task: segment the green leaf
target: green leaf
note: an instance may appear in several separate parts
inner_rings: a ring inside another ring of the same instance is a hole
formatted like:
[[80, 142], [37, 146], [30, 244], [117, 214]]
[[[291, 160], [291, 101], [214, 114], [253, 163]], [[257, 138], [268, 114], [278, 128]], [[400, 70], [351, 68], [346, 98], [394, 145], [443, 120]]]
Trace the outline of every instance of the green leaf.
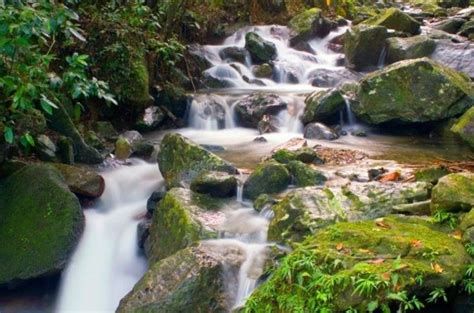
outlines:
[[27, 132], [24, 136], [25, 139], [29, 145], [34, 147], [35, 145], [35, 141], [33, 137], [28, 133]]
[[56, 104], [55, 104], [46, 97], [43, 94], [42, 97], [40, 101], [41, 106], [44, 111], [50, 115], [52, 115], [53, 111], [53, 108], [57, 109], [58, 108]]
[[14, 137], [13, 130], [11, 127], [5, 127], [4, 132], [4, 136], [5, 140], [7, 143], [12, 144], [13, 142]]

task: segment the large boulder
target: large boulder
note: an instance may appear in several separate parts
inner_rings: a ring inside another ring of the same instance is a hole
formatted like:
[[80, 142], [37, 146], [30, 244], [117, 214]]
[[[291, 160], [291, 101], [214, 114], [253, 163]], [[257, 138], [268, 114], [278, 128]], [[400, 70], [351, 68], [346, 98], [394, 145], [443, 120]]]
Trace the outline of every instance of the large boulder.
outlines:
[[52, 165], [60, 171], [64, 178], [66, 183], [71, 191], [77, 195], [87, 197], [96, 198], [100, 197], [103, 193], [105, 189], [105, 182], [102, 176], [97, 173], [96, 172], [83, 167], [74, 166], [63, 164], [56, 163]]
[[385, 41], [387, 37], [387, 29], [382, 26], [371, 26], [360, 24], [360, 25], [353, 27], [346, 32], [345, 39], [344, 51], [346, 60], [346, 66], [356, 70], [362, 70], [371, 67], [377, 66], [379, 63], [381, 55], [385, 47]]
[[193, 179], [197, 177], [202, 171], [222, 171], [230, 174], [234, 174], [238, 171], [235, 167], [223, 160], [216, 155], [210, 152], [181, 135], [177, 134], [166, 134], [161, 143], [157, 159], [159, 167], [168, 188], [177, 187], [189, 187]]
[[217, 238], [218, 234], [218, 227], [225, 218], [222, 212], [217, 211], [220, 207], [220, 203], [206, 195], [193, 192], [191, 190], [182, 188], [174, 188], [167, 192], [163, 199], [158, 203], [153, 215], [153, 219], [148, 238], [145, 244], [145, 248], [148, 259], [151, 264], [173, 254], [179, 250], [187, 247], [203, 239], [208, 239]]
[[56, 273], [63, 269], [79, 240], [84, 227], [84, 218], [80, 204], [77, 198], [69, 189], [60, 172], [52, 167], [41, 165], [28, 165], [10, 176], [0, 184], [0, 265], [0, 285], [4, 284], [43, 276]]
[[339, 223], [332, 225], [310, 237], [300, 245], [287, 257], [281, 261], [281, 266], [277, 268], [268, 281], [258, 287], [246, 303], [246, 312], [261, 312], [262, 308], [269, 312], [277, 311], [288, 312], [303, 311], [310, 306], [314, 312], [344, 312], [348, 310], [367, 311], [367, 308], [396, 307], [414, 295], [422, 299], [428, 298], [430, 292], [436, 289], [448, 288], [462, 281], [467, 266], [472, 262], [461, 241], [439, 230], [429, 220], [421, 218], [390, 216], [382, 219], [365, 221]]
[[290, 41], [290, 46], [295, 46], [302, 41], [310, 39], [313, 37], [318, 37], [322, 38], [329, 34], [332, 28], [338, 25], [336, 25], [323, 16], [321, 9], [317, 8], [311, 8], [293, 17], [290, 21], [288, 25], [291, 30], [296, 34]]
[[353, 104], [352, 109], [359, 118], [371, 124], [377, 124], [392, 121], [411, 123], [436, 121], [459, 115], [468, 109], [474, 102], [474, 90], [468, 78], [462, 74], [441, 65], [427, 58], [402, 61], [368, 75], [361, 81], [359, 92], [360, 102]]
[[240, 125], [247, 127], [257, 128], [259, 123], [265, 115], [273, 116], [286, 109], [287, 107], [287, 103], [284, 99], [277, 95], [273, 94], [254, 93], [239, 100], [235, 105], [235, 112]]
[[435, 51], [436, 47], [436, 42], [432, 39], [423, 35], [419, 35], [421, 36], [416, 36], [407, 38], [403, 38], [395, 37], [387, 39], [387, 57], [386, 61], [389, 63], [394, 63], [402, 60], [419, 58], [429, 56]]
[[255, 199], [261, 194], [268, 193], [277, 193], [286, 189], [291, 181], [290, 173], [284, 165], [273, 161], [268, 161], [258, 165], [248, 178], [244, 184], [244, 195], [246, 198]]
[[468, 211], [474, 206], [474, 173], [466, 172], [462, 173], [456, 173], [450, 174], [441, 178], [438, 183], [433, 189], [432, 194], [432, 201], [431, 208], [433, 213], [440, 211], [456, 212], [461, 210]]
[[459, 43], [455, 43], [448, 39], [441, 40], [437, 40], [437, 46], [435, 52], [429, 57], [439, 63], [458, 71], [462, 72], [468, 75], [471, 79], [474, 78], [474, 62], [471, 61], [474, 57], [474, 43], [470, 41], [463, 42]]
[[208, 171], [203, 172], [193, 180], [190, 187], [193, 191], [204, 194], [208, 194], [214, 197], [230, 197], [235, 195], [238, 183], [237, 178], [233, 175], [227, 173], [225, 172]]
[[412, 183], [408, 184], [390, 183], [383, 184], [377, 183], [362, 184], [358, 183], [352, 183], [342, 188], [336, 187], [311, 187], [297, 189], [291, 192], [277, 204], [272, 207], [275, 216], [271, 222], [268, 231], [268, 240], [283, 242], [289, 241], [294, 242], [301, 241], [304, 237], [313, 233], [322, 227], [339, 221], [367, 219], [373, 219], [390, 214], [395, 205], [410, 203], [414, 201], [422, 201], [428, 199], [428, 184], [422, 183]]
[[245, 259], [244, 252], [238, 247], [224, 249], [209, 242], [204, 242], [198, 246], [184, 249], [173, 255], [151, 265], [149, 269], [141, 279], [134, 287], [121, 301], [117, 312], [188, 312], [191, 307], [193, 312], [228, 312], [233, 304], [233, 295], [227, 287], [229, 283], [237, 283], [236, 279], [240, 266]]
[[461, 116], [451, 129], [451, 131], [458, 135], [474, 150], [474, 106]]
[[340, 91], [336, 89], [331, 89], [329, 90], [317, 91], [308, 96], [305, 100], [305, 105], [304, 113], [302, 119], [304, 123], [317, 122], [333, 117], [345, 108], [345, 100]]
[[276, 58], [277, 54], [277, 50], [275, 44], [262, 38], [261, 36], [254, 32], [248, 32], [245, 37], [245, 47], [249, 52], [253, 60], [257, 62], [264, 63], [268, 62]]
[[409, 15], [403, 12], [397, 8], [389, 8], [379, 15], [364, 21], [364, 24], [372, 25], [377, 26], [383, 26], [389, 29], [393, 29], [399, 31], [413, 35], [419, 34], [421, 24]]

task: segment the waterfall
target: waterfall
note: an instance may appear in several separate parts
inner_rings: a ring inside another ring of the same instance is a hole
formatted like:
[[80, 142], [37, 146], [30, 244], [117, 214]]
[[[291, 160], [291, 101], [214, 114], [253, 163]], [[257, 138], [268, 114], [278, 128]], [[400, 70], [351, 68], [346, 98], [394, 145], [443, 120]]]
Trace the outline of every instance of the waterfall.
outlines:
[[356, 124], [356, 119], [354, 114], [351, 109], [350, 99], [345, 98], [345, 105], [347, 117], [347, 120], [348, 126], [352, 127], [353, 126]]
[[188, 124], [193, 128], [203, 130], [215, 130], [227, 128], [234, 128], [235, 126], [232, 109], [227, 102], [227, 99], [221, 96], [215, 95], [195, 95], [190, 101], [189, 107]]
[[146, 202], [149, 195], [158, 188], [160, 175], [156, 164], [150, 164], [137, 160], [130, 160], [134, 164], [102, 173], [106, 184], [106, 189], [98, 204], [95, 208], [85, 210], [86, 224], [83, 236], [66, 269], [63, 274], [56, 309], [57, 313], [87, 311], [114, 312], [118, 305], [121, 298], [130, 291], [146, 270], [146, 260], [139, 254], [137, 244], [137, 229], [138, 219], [146, 213]]
[[385, 63], [385, 61], [387, 54], [387, 48], [388, 47], [384, 46], [380, 54], [377, 67], [380, 69], [384, 67]]

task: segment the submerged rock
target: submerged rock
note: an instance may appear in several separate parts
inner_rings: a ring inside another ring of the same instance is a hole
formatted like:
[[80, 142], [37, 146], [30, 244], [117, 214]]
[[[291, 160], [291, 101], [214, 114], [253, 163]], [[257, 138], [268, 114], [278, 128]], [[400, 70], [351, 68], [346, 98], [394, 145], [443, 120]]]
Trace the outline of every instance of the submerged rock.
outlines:
[[185, 187], [190, 185], [193, 179], [197, 177], [202, 171], [220, 171], [232, 174], [237, 173], [237, 169], [233, 166], [220, 158], [216, 155], [210, 152], [181, 135], [177, 134], [167, 134], [163, 139], [161, 143], [157, 159], [160, 171], [164, 178], [168, 188], [177, 187]]
[[252, 32], [248, 32], [245, 37], [245, 47], [249, 52], [253, 60], [263, 63], [268, 62], [276, 58], [277, 54], [277, 50], [275, 44], [271, 42], [264, 39], [256, 33]]
[[79, 240], [84, 227], [84, 218], [80, 204], [77, 198], [69, 189], [60, 172], [52, 167], [43, 165], [28, 165], [7, 178], [0, 186], [0, 264], [0, 285], [44, 276], [57, 273], [64, 268]]
[[352, 183], [341, 188], [331, 187], [312, 187], [297, 189], [291, 192], [277, 204], [272, 207], [275, 215], [269, 226], [268, 239], [281, 242], [292, 241], [290, 242], [300, 241], [306, 236], [314, 233], [317, 229], [336, 222], [349, 220], [372, 219], [388, 215], [392, 212], [393, 206], [418, 201], [425, 201], [428, 197], [428, 184], [422, 183], [411, 183], [407, 184], [389, 183], [382, 184], [378, 183]]
[[153, 214], [152, 225], [150, 229], [150, 234], [145, 244], [145, 249], [148, 259], [151, 264], [173, 254], [179, 250], [187, 247], [201, 240], [217, 238], [218, 232], [218, 227], [225, 218], [222, 212], [217, 211], [220, 207], [221, 203], [217, 200], [213, 199], [206, 195], [196, 193], [188, 189], [180, 188], [174, 188], [167, 192], [163, 199], [159, 202]]
[[379, 15], [375, 17], [369, 19], [363, 22], [365, 24], [379, 26], [383, 26], [389, 29], [393, 29], [399, 31], [413, 35], [419, 34], [421, 24], [409, 15], [396, 8], [389, 8]]
[[236, 194], [237, 184], [237, 180], [235, 176], [224, 172], [211, 171], [207, 172], [203, 172], [193, 180], [190, 187], [193, 191], [204, 194], [208, 194], [214, 197], [231, 197]]
[[235, 112], [240, 125], [247, 127], [257, 128], [259, 123], [265, 115], [276, 115], [287, 108], [287, 102], [278, 95], [272, 94], [254, 93], [238, 101], [235, 106]]
[[339, 138], [339, 136], [335, 131], [321, 123], [310, 123], [305, 126], [304, 131], [304, 138], [312, 139], [327, 140], [334, 140]]
[[346, 66], [356, 70], [362, 70], [371, 67], [378, 66], [382, 52], [385, 47], [385, 41], [388, 35], [385, 27], [381, 26], [370, 26], [362, 24], [348, 30], [345, 35], [345, 41], [344, 50], [346, 61]]
[[302, 119], [304, 123], [316, 122], [321, 121], [333, 117], [345, 108], [345, 100], [342, 95], [340, 91], [336, 89], [329, 89], [331, 90], [318, 91], [313, 93], [306, 98], [305, 101], [306, 107], [305, 105], [304, 113]]
[[387, 39], [387, 62], [392, 63], [397, 62], [402, 60], [419, 58], [429, 56], [435, 51], [436, 47], [436, 42], [432, 39], [426, 36], [421, 35], [407, 38], [403, 38], [395, 37]]
[[277, 193], [282, 191], [287, 188], [291, 180], [290, 174], [286, 167], [283, 165], [274, 161], [268, 161], [258, 165], [248, 178], [244, 184], [244, 197], [251, 199], [257, 198], [260, 194], [269, 193]]
[[458, 135], [474, 150], [474, 107], [471, 107], [468, 111], [461, 116], [451, 129], [452, 132]]
[[474, 90], [468, 78], [461, 74], [426, 58], [402, 61], [368, 75], [361, 81], [359, 93], [360, 102], [354, 103], [351, 108], [359, 118], [371, 124], [378, 124], [389, 121], [408, 122], [412, 123], [421, 122], [437, 121], [458, 115], [467, 110], [474, 102]]
[[456, 173], [450, 174], [441, 178], [438, 183], [433, 189], [432, 194], [432, 203], [431, 208], [433, 213], [440, 211], [454, 212], [463, 211], [467, 211], [474, 207], [474, 173], [466, 172], [462, 173]]

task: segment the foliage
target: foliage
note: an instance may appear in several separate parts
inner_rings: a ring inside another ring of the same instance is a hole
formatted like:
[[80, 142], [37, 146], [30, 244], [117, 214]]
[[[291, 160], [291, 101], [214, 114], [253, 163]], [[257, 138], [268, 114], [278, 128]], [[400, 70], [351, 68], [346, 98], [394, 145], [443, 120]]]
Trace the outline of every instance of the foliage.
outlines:
[[450, 228], [454, 229], [458, 223], [458, 219], [455, 214], [441, 210], [436, 212], [432, 218], [432, 221], [436, 223], [445, 224], [449, 225]]
[[[92, 77], [88, 74], [88, 56], [74, 52], [62, 62], [56, 52], [61, 53], [60, 49], [67, 49], [72, 47], [75, 42], [86, 41], [78, 24], [78, 15], [66, 5], [45, 0], [24, 3], [17, 1], [3, 5], [0, 11], [0, 118], [0, 127], [3, 131], [5, 142], [14, 143], [16, 122], [21, 114], [36, 108], [41, 110], [46, 115], [51, 115], [60, 103], [64, 97], [72, 99], [79, 104], [89, 97], [98, 97], [114, 104], [114, 97], [108, 93], [107, 84]], [[27, 132], [20, 135], [20, 142], [26, 147], [34, 145], [33, 137]]]

